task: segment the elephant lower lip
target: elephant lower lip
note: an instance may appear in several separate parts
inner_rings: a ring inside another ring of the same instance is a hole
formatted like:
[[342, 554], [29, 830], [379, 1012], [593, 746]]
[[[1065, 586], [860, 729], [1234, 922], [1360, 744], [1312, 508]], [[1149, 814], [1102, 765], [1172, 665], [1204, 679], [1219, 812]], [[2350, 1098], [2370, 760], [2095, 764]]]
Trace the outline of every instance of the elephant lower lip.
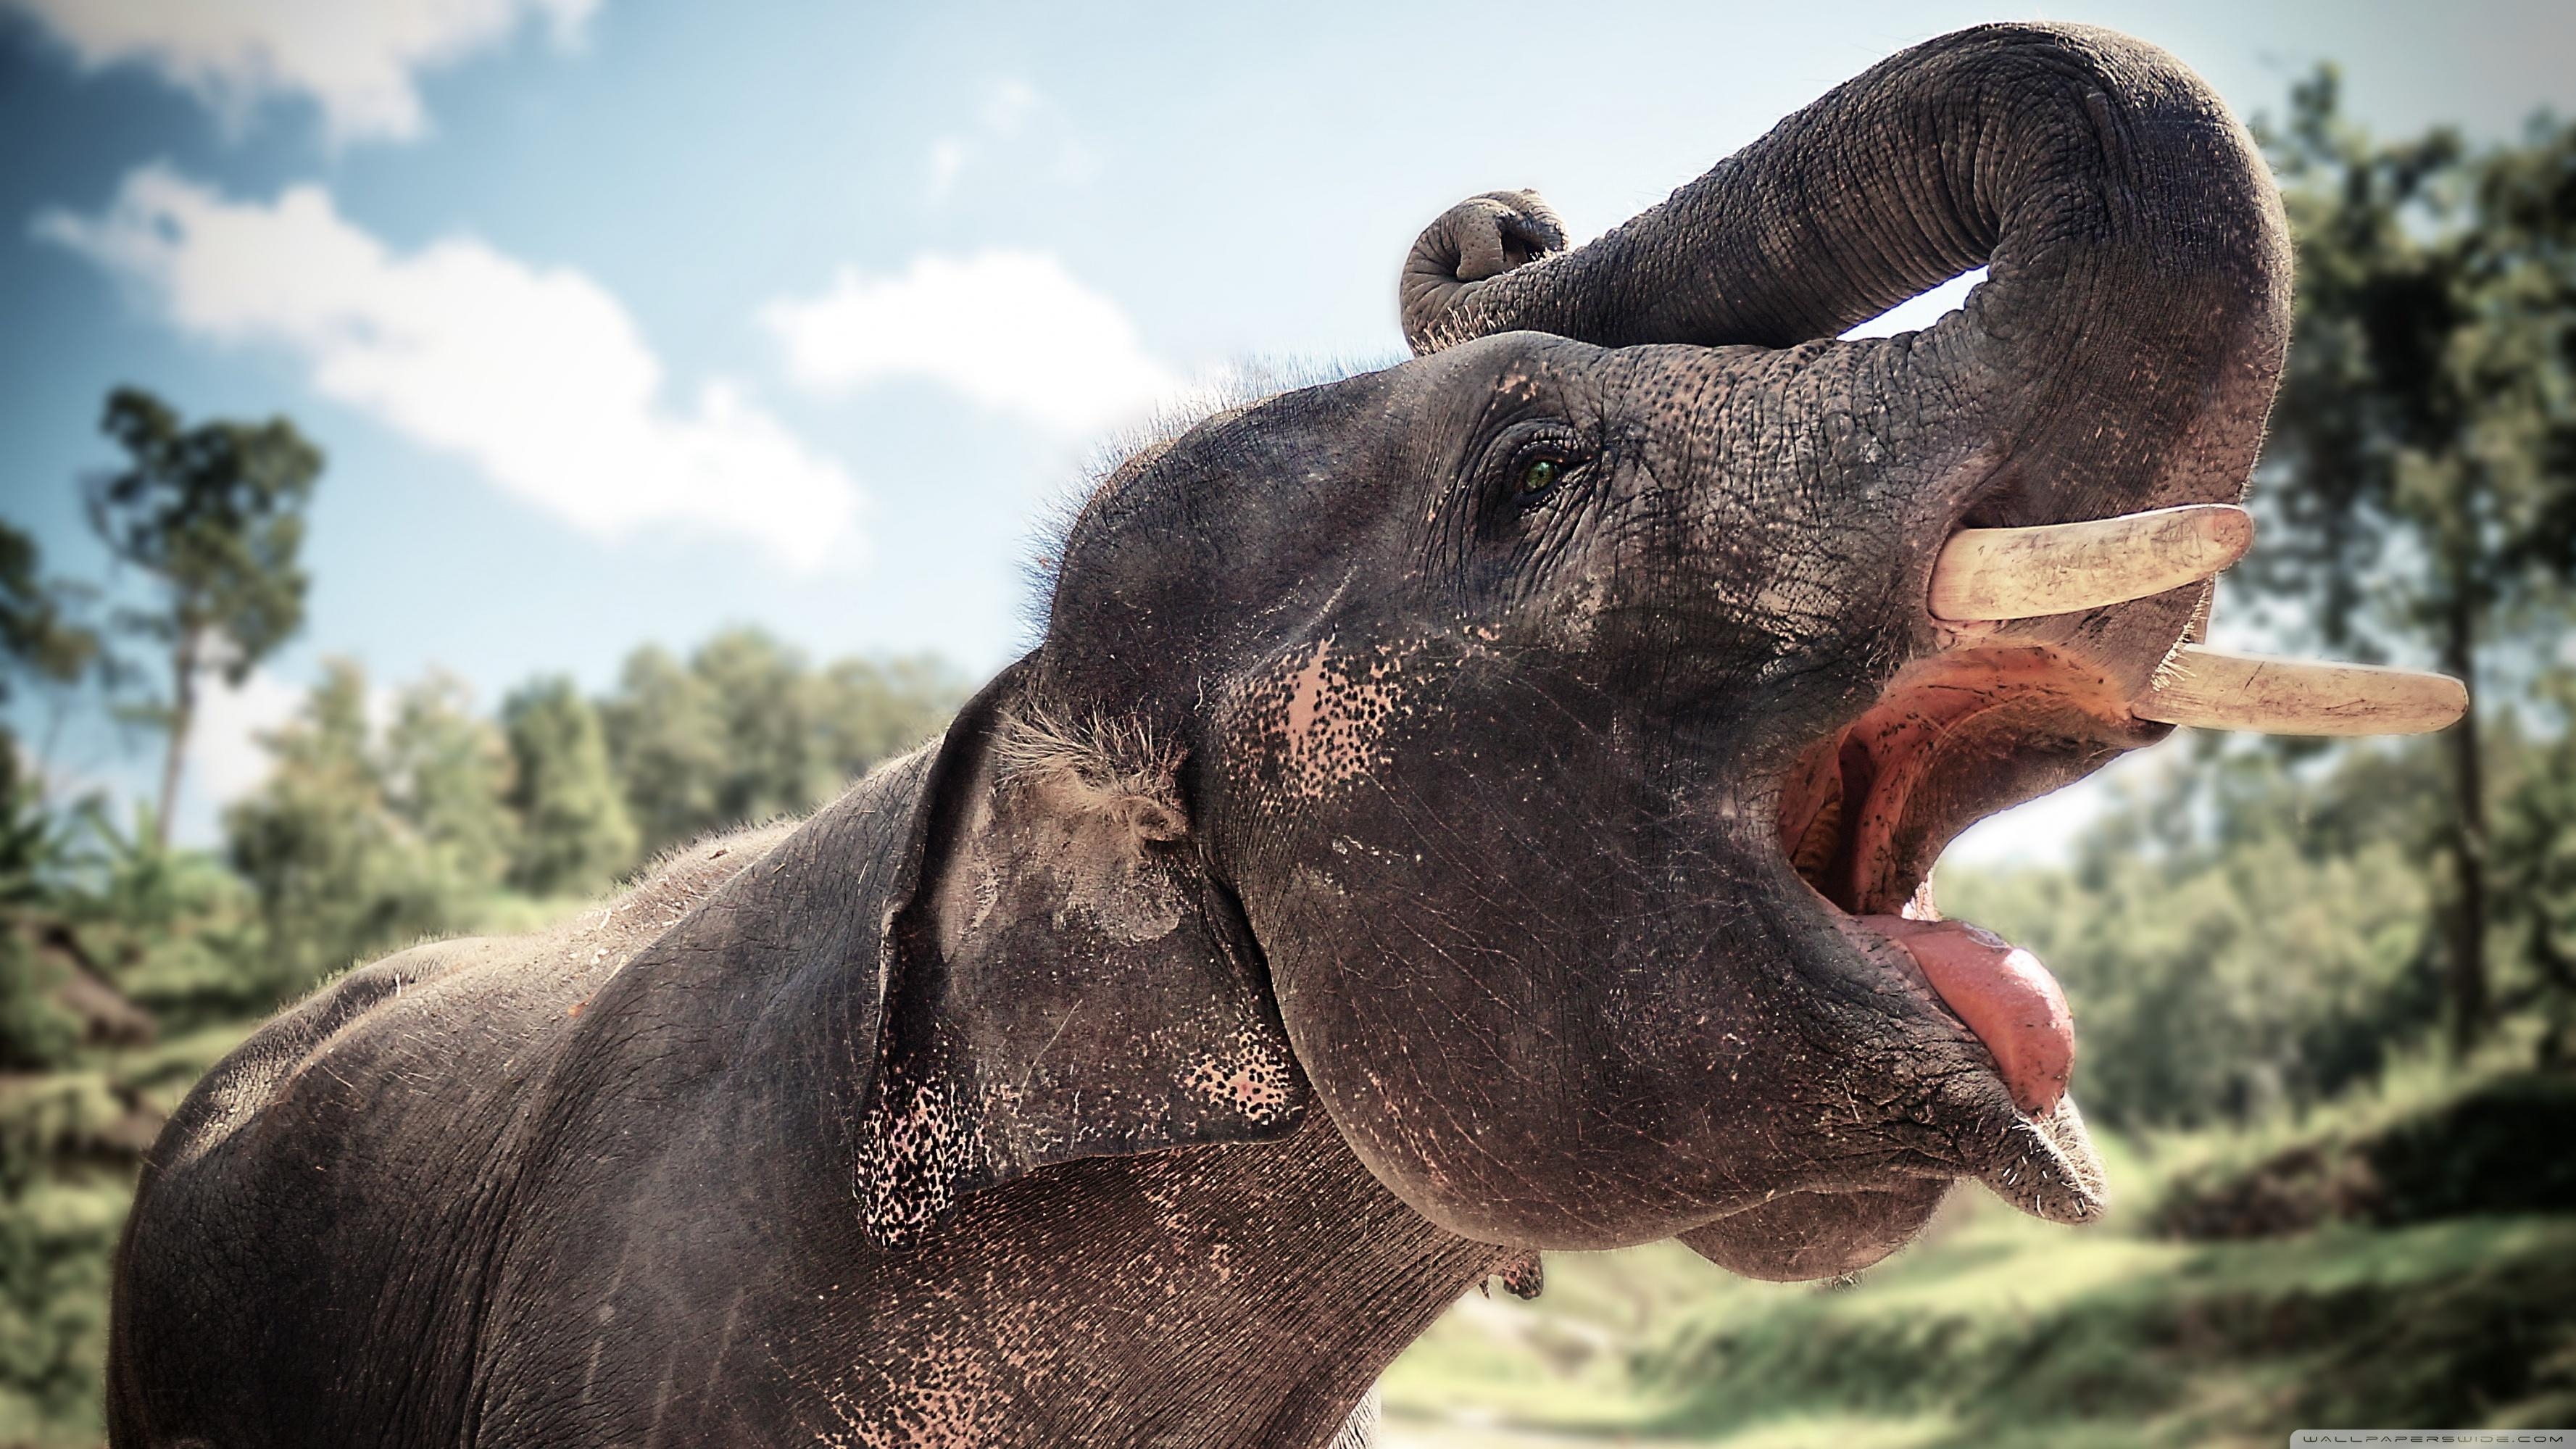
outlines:
[[1967, 922], [1922, 920], [1876, 914], [1859, 919], [1892, 940], [1913, 958], [1940, 997], [1987, 1048], [2020, 1110], [2035, 1117], [2051, 1113], [2065, 1094], [2072, 1066], [2075, 1042], [2071, 1014], [2059, 984], [2031, 953]]

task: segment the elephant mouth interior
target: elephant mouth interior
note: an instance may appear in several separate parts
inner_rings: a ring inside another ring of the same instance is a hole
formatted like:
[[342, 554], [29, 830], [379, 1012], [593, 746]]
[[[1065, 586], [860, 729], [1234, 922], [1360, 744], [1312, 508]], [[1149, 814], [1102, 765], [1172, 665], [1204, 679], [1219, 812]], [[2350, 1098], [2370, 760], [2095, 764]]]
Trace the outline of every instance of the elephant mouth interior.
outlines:
[[2006, 645], [1949, 651], [1908, 669], [1856, 720], [1807, 748], [1787, 777], [1778, 818], [1782, 847], [1795, 871], [1832, 907], [1892, 940], [1913, 958], [1942, 1002], [1985, 1046], [2019, 1107], [2037, 1117], [2053, 1111], [2064, 1092], [2073, 1052], [2072, 1028], [2059, 987], [2031, 955], [1966, 923], [1944, 923], [1932, 897], [1931, 873], [1942, 847], [1974, 821], [2065, 783], [2118, 751], [2151, 741], [2159, 731], [2132, 718], [2121, 694], [2102, 673], [2051, 649]]
[[2072, 779], [2069, 761], [2147, 744], [2162, 731], [2136, 720], [2108, 677], [2054, 650], [2027, 646], [1997, 646], [1947, 652], [1905, 670], [1861, 717], [1809, 747], [1789, 773], [1777, 816], [1783, 847], [1799, 876], [1836, 907], [1852, 915], [1899, 913], [1911, 908], [1932, 920], [1928, 890], [1932, 866], [1947, 842], [1976, 821]]

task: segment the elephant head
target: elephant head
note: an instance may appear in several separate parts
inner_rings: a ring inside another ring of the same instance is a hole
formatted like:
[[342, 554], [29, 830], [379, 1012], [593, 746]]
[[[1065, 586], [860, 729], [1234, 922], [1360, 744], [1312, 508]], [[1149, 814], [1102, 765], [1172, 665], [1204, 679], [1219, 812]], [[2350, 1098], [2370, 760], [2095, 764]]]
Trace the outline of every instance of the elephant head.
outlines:
[[[919, 883], [898, 929], [884, 1072], [867, 1148], [894, 1184], [871, 1220], [895, 1240], [968, 1190], [1058, 1159], [1280, 1133], [1317, 1103], [1371, 1174], [1434, 1224], [1489, 1244], [1600, 1249], [1675, 1235], [1741, 1272], [1802, 1278], [1850, 1271], [1903, 1242], [1961, 1177], [2059, 1222], [2098, 1211], [2100, 1174], [2064, 1085], [2071, 1037], [2046, 973], [1989, 935], [1937, 918], [1926, 883], [1942, 845], [1976, 819], [2069, 782], [2186, 720], [2223, 724], [2243, 704], [2222, 656], [2193, 654], [2214, 574], [2245, 542], [2238, 513], [2286, 345], [2290, 258], [2277, 194], [2246, 133], [2196, 76], [2156, 49], [2097, 29], [1998, 25], [1924, 44], [1834, 91], [1657, 207], [1580, 249], [1529, 193], [1490, 193], [1441, 216], [1402, 271], [1409, 362], [1231, 408], [1120, 465], [1073, 520], [1055, 566], [1042, 645], [969, 708], [939, 761]], [[1977, 265], [1990, 270], [1963, 309], [1921, 334], [1834, 341], [1857, 321]], [[2294, 673], [2280, 706], [2296, 717], [2315, 682]]]

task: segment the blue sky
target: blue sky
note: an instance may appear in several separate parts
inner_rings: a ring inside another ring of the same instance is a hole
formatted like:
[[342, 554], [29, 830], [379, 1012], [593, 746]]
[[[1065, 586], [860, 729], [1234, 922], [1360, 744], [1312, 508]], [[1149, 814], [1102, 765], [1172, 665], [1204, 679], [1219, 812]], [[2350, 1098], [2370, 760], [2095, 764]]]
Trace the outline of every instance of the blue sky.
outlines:
[[[1628, 217], [1834, 83], [1904, 45], [1977, 20], [2040, 15], [2108, 24], [2165, 44], [2247, 113], [2278, 110], [2291, 80], [2325, 57], [2345, 65], [2352, 111], [2392, 134], [2444, 120], [2500, 135], [2541, 105], [2576, 110], [2576, 12], [2562, 5], [2187, 4], [1432, 7], [682, 5], [651, 0], [0, 0], [0, 514], [37, 531], [54, 572], [95, 577], [104, 560], [79, 519], [75, 480], [114, 461], [95, 424], [108, 388], [140, 383], [195, 416], [289, 414], [331, 458], [312, 518], [310, 627], [244, 690], [209, 709], [181, 834], [211, 840], [219, 801], [257, 778], [256, 729], [279, 718], [328, 654], [357, 656], [382, 683], [449, 669], [487, 705], [532, 673], [563, 669], [598, 690], [640, 641], [684, 648], [727, 623], [755, 622], [817, 654], [935, 650], [980, 676], [1025, 646], [1023, 560], [1037, 519], [1123, 424], [1246, 361], [1393, 361], [1395, 268], [1416, 230], [1454, 199], [1495, 186], [1538, 186], [1585, 236]], [[56, 768], [84, 779], [140, 780], [112, 733], [87, 720], [56, 737]], [[1981, 836], [1989, 853], [2058, 840], [2094, 796], [2081, 792]]]

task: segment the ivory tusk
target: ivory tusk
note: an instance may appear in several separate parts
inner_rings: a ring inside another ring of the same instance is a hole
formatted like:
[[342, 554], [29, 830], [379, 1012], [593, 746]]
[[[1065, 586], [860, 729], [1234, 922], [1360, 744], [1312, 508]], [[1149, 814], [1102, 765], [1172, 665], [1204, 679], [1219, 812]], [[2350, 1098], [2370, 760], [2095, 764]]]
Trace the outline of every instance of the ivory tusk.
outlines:
[[2241, 558], [2253, 539], [2251, 514], [2231, 504], [2196, 504], [2154, 510], [2093, 521], [2021, 528], [1962, 529], [1950, 538], [1935, 564], [1929, 594], [1930, 613], [1948, 622], [1994, 621], [2071, 613], [2157, 594], [2211, 577]]
[[2137, 718], [2198, 728], [2240, 730], [2289, 735], [2387, 735], [2431, 732], [2453, 724], [2466, 712], [2469, 694], [2461, 681], [2446, 675], [2355, 664], [2243, 654], [2185, 645], [2177, 649], [2146, 694], [2131, 705]]

